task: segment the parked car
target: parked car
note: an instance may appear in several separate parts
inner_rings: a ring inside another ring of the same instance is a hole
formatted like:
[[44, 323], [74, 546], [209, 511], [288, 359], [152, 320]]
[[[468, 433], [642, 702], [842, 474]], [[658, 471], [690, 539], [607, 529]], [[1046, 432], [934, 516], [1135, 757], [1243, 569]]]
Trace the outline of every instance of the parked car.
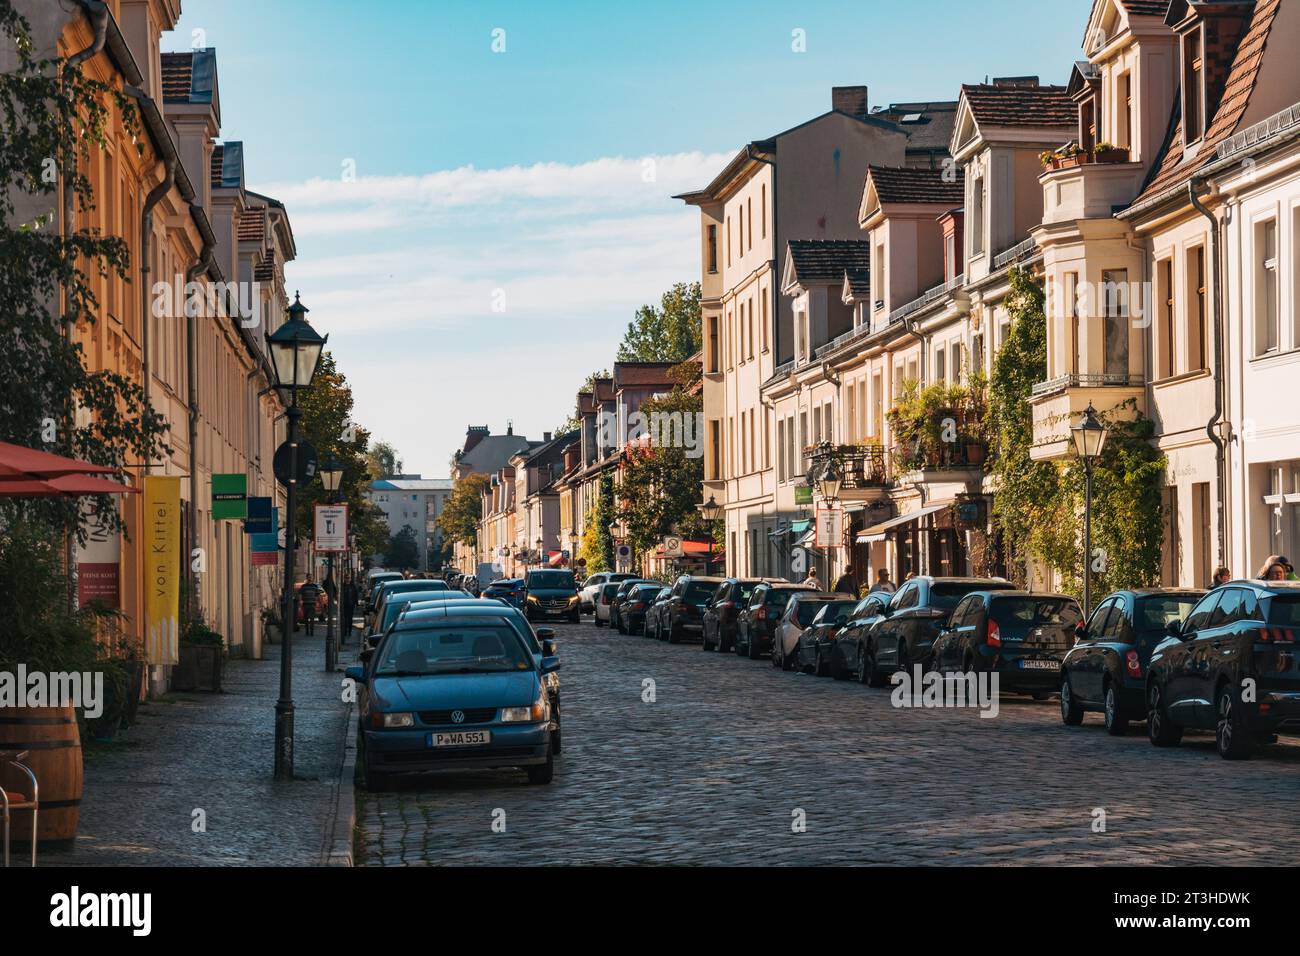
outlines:
[[370, 632], [377, 630], [377, 622], [382, 618], [384, 602], [392, 595], [425, 591], [429, 592], [441, 590], [449, 590], [444, 582], [415, 579], [404, 579], [383, 582], [378, 587], [372, 606], [368, 626]]
[[[447, 597], [441, 594], [442, 600], [414, 602], [404, 607], [404, 612], [416, 613], [428, 609], [460, 607], [481, 608], [485, 606], [495, 608], [497, 612], [505, 614], [520, 635], [529, 646], [540, 665], [540, 657], [557, 655], [554, 629], [544, 627], [535, 628], [527, 620], [522, 611], [493, 600], [468, 596], [461, 592], [451, 592], [454, 596]], [[554, 727], [552, 734], [553, 753], [562, 752], [560, 682], [558, 673], [549, 673], [544, 680], [551, 705]], [[362, 650], [360, 658], [363, 663], [369, 660], [375, 650]]]
[[702, 633], [704, 608], [710, 603], [724, 579], [708, 576], [683, 575], [672, 586], [671, 593], [655, 619], [656, 628], [654, 635], [657, 639], [666, 640], [670, 643], [678, 643], [688, 634]]
[[878, 591], [869, 594], [860, 601], [851, 613], [848, 623], [840, 629], [833, 646], [830, 667], [832, 674], [845, 674], [860, 682], [883, 687], [884, 680], [874, 666], [872, 638], [876, 629], [886, 617], [893, 596], [890, 592]]
[[388, 630], [408, 607], [414, 603], [450, 600], [460, 597], [469, 598], [467, 592], [443, 590], [405, 591], [389, 595], [384, 602], [382, 610], [378, 613], [373, 627], [367, 636], [367, 642], [372, 645], [377, 643], [380, 636]]
[[626, 627], [620, 616], [621, 608], [632, 588], [639, 584], [648, 583], [659, 583], [638, 577], [625, 580], [619, 583], [615, 596], [611, 603], [611, 610], [610, 625], [623, 634], [627, 633]]
[[1171, 589], [1122, 590], [1107, 596], [1094, 611], [1089, 621], [1077, 630], [1077, 643], [1063, 658], [1060, 693], [1062, 719], [1068, 725], [1079, 725], [1086, 711], [1102, 711], [1107, 731], [1113, 735], [1124, 735], [1131, 720], [1146, 720], [1146, 675], [1154, 648], [1168, 637], [1168, 624], [1186, 619], [1205, 594], [1203, 590]]
[[800, 636], [827, 604], [836, 600], [839, 596], [831, 592], [811, 592], [794, 594], [787, 603], [775, 628], [771, 651], [771, 660], [774, 667], [790, 671], [795, 665]]
[[[794, 665], [796, 669], [819, 676], [835, 676], [838, 680], [847, 675], [844, 670], [835, 668], [835, 642], [841, 629], [849, 622], [859, 602], [855, 600], [834, 600], [822, 604], [810, 623], [799, 636], [796, 647]], [[795, 599], [799, 601], [802, 609], [805, 598], [801, 596]]]
[[662, 592], [669, 589], [660, 583], [637, 584], [629, 592], [620, 613], [620, 619], [628, 634], [647, 633], [647, 612]]
[[501, 600], [513, 607], [522, 608], [524, 604], [524, 583], [522, 579], [499, 579], [483, 589], [481, 596], [485, 598], [493, 598]]
[[480, 607], [446, 606], [403, 615], [365, 666], [348, 667], [347, 674], [359, 686], [358, 768], [367, 790], [382, 790], [398, 774], [448, 769], [524, 767], [530, 783], [545, 784], [553, 779], [552, 715], [544, 678], [561, 667], [554, 655], [537, 659], [500, 606], [484, 605]]
[[940, 635], [933, 645], [932, 667], [942, 672], [997, 673], [999, 690], [1029, 694], [1038, 699], [1047, 699], [1059, 688], [1063, 658], [1072, 645], [1083, 613], [1075, 600], [1066, 595], [1001, 590], [973, 592], [965, 597], [955, 608], [948, 623], [939, 627]]
[[596, 572], [588, 577], [582, 584], [579, 594], [582, 613], [594, 613], [597, 598], [602, 587], [607, 584], [637, 578], [636, 574], [616, 572]]
[[379, 585], [387, 581], [403, 580], [403, 575], [399, 572], [376, 570], [368, 571], [366, 580], [365, 595], [368, 607], [372, 606], [374, 596]]
[[610, 624], [611, 609], [613, 600], [618, 590], [618, 583], [608, 583], [601, 586], [595, 601], [593, 612], [593, 622], [596, 627], [606, 626]]
[[647, 612], [644, 634], [658, 640], [662, 630], [662, 622], [665, 617], [668, 604], [672, 596], [672, 588], [665, 586], [654, 599]]
[[707, 651], [718, 650], [725, 653], [730, 651], [735, 644], [737, 621], [740, 611], [748, 602], [754, 589], [763, 579], [752, 578], [746, 579], [729, 578], [724, 580], [704, 610], [702, 625], [702, 650]]
[[528, 571], [524, 581], [525, 613], [529, 620], [541, 619], [567, 618], [572, 623], [580, 622], [580, 608], [577, 584], [572, 570], [538, 569]]
[[932, 647], [941, 627], [947, 625], [954, 608], [969, 594], [976, 591], [1013, 590], [1013, 585], [1004, 580], [975, 578], [918, 576], [906, 581], [892, 598], [883, 618], [868, 634], [867, 658], [873, 672], [867, 682], [880, 687], [896, 670], [910, 670], [916, 663], [929, 664]]
[[749, 603], [740, 611], [737, 620], [737, 637], [734, 649], [737, 654], [746, 656], [753, 660], [770, 653], [776, 627], [785, 609], [787, 603], [795, 594], [814, 593], [817, 589], [798, 584], [772, 583], [765, 582], [756, 586], [752, 591]]
[[1148, 737], [1155, 746], [1177, 746], [1186, 729], [1214, 730], [1218, 753], [1225, 759], [1249, 759], [1259, 744], [1272, 741], [1277, 734], [1300, 735], [1300, 658], [1295, 641], [1300, 629], [1300, 582], [1236, 581], [1212, 591], [1199, 601], [1184, 622], [1171, 622], [1166, 639], [1153, 650], [1146, 682]]

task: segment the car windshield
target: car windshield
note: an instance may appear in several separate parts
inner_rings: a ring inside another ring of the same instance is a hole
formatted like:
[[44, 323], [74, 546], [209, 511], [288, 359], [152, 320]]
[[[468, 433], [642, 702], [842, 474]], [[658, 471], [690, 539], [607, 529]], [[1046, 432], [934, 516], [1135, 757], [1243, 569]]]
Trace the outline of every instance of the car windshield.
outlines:
[[797, 618], [798, 624], [803, 627], [809, 626], [817, 615], [829, 602], [825, 601], [813, 601], [801, 601], [795, 613]]
[[822, 606], [820, 612], [814, 620], [814, 623], [842, 623], [847, 621], [856, 605], [854, 601], [832, 601]]
[[702, 604], [708, 601], [717, 591], [720, 585], [716, 582], [692, 582], [687, 587], [684, 597], [688, 603], [697, 604]]
[[617, 584], [607, 584], [602, 586], [601, 591], [602, 598], [612, 598], [617, 593], [619, 585]]
[[953, 610], [965, 596], [976, 591], [991, 590], [997, 589], [998, 585], [991, 582], [940, 582], [933, 585], [930, 592], [930, 606], [942, 610]]
[[376, 676], [406, 676], [527, 671], [533, 668], [532, 656], [517, 633], [508, 623], [486, 622], [481, 623], [451, 624], [428, 629], [394, 631], [383, 644], [383, 658], [376, 670]]
[[1300, 596], [1277, 596], [1272, 599], [1269, 616], [1269, 623], [1276, 626], [1289, 627], [1300, 627]]
[[1142, 599], [1138, 604], [1135, 624], [1139, 630], [1164, 632], [1169, 622], [1185, 620], [1201, 598], [1197, 596], [1160, 596]]
[[385, 630], [394, 623], [403, 611], [412, 604], [425, 601], [437, 600], [442, 595], [451, 592], [412, 592], [399, 595], [394, 595], [390, 601], [386, 602], [381, 630]]
[[1071, 600], [1059, 598], [1042, 598], [1019, 597], [1015, 598], [997, 598], [992, 602], [990, 614], [995, 620], [1004, 624], [1013, 622], [1032, 625], [1057, 625], [1072, 626], [1078, 622], [1080, 615], [1077, 605]]
[[529, 573], [527, 581], [528, 588], [533, 589], [556, 590], [576, 590], [574, 574], [569, 571], [560, 571], [537, 571]]

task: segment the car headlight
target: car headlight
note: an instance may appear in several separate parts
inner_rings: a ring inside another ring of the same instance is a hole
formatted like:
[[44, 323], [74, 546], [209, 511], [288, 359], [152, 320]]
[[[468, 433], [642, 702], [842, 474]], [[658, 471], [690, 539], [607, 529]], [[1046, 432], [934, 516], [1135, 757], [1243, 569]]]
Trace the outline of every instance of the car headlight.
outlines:
[[570, 598], [569, 603], [570, 605], [578, 603], [580, 600], [580, 596], [575, 594]]
[[415, 723], [414, 714], [407, 712], [403, 713], [372, 713], [372, 726], [377, 729], [396, 729], [413, 727]]
[[502, 723], [515, 722], [540, 722], [549, 719], [549, 703], [544, 690], [539, 693], [538, 699], [531, 706], [503, 708], [501, 712], [501, 719]]
[[533, 595], [529, 595], [527, 598], [528, 603], [532, 603], [534, 604], [538, 603], [538, 599]]

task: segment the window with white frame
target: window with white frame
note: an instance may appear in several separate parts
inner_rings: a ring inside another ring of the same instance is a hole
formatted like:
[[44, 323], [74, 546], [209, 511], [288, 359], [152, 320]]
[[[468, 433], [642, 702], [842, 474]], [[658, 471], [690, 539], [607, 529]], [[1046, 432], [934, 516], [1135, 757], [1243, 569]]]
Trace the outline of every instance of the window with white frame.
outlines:
[[1277, 223], [1275, 219], [1257, 222], [1254, 227], [1255, 315], [1255, 355], [1262, 355], [1281, 349], [1281, 329], [1278, 294], [1278, 248]]

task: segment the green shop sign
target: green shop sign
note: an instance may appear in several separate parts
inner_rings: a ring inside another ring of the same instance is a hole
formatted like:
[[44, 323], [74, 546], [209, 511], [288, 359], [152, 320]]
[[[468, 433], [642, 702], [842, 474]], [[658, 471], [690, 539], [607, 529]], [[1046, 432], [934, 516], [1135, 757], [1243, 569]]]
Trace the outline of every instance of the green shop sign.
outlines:
[[242, 520], [248, 517], [247, 474], [213, 474], [212, 479], [212, 520]]

